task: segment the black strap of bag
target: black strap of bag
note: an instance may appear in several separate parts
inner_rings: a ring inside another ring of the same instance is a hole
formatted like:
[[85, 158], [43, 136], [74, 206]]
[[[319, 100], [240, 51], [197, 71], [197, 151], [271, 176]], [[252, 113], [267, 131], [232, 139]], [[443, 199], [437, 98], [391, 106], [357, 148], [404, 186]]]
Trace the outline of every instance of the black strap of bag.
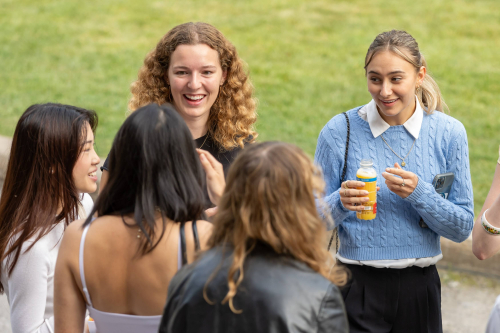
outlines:
[[[183, 266], [187, 264], [187, 256], [185, 230], [185, 222], [181, 222], [180, 229], [181, 254], [182, 260], [182, 264]], [[200, 250], [200, 246], [198, 230], [197, 229], [196, 220], [194, 220], [192, 224], [192, 228], [195, 244], [195, 249], [196, 251]]]
[[[347, 162], [349, 145], [350, 133], [350, 124], [348, 116], [346, 112], [343, 112], [344, 115], [346, 119], [347, 125], [347, 134], [345, 152], [343, 169], [341, 177], [341, 185], [342, 187], [342, 183], [345, 181], [347, 166]], [[328, 250], [329, 252], [334, 238], [335, 236], [336, 242], [336, 253], [338, 252], [339, 244], [338, 231], [338, 227], [336, 227], [332, 232], [332, 233], [328, 246]]]

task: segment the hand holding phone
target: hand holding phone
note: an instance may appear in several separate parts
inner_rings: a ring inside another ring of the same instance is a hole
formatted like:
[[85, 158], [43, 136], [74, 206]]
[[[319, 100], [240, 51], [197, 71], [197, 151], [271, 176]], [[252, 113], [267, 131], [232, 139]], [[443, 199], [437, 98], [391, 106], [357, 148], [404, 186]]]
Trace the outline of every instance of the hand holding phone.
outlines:
[[[454, 174], [452, 173], [443, 173], [445, 174], [440, 174], [436, 175], [432, 183], [437, 193], [441, 195], [444, 199], [448, 199], [449, 194], [451, 191], [451, 187], [453, 183], [454, 179]], [[424, 228], [428, 228], [427, 224], [426, 224], [422, 218], [421, 218], [419, 223], [420, 227]]]

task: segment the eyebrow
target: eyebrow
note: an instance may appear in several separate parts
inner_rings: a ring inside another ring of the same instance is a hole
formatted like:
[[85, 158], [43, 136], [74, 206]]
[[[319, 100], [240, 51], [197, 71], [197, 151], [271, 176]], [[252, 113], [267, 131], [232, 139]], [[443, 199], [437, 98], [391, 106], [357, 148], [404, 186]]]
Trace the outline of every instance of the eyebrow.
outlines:
[[[389, 73], [388, 74], [388, 75], [397, 74], [405, 74], [407, 73], [401, 70], [395, 70], [397, 71], [393, 71]], [[372, 74], [381, 75], [381, 74], [372, 70], [373, 71], [369, 71], [368, 74]]]
[[[174, 66], [173, 69], [189, 69], [189, 67], [181, 65], [179, 66]], [[206, 66], [202, 66], [202, 68], [217, 68], [217, 66], [213, 65], [204, 65]]]
[[90, 144], [88, 143], [92, 144], [93, 142], [93, 140], [88, 140], [83, 143], [85, 144]]

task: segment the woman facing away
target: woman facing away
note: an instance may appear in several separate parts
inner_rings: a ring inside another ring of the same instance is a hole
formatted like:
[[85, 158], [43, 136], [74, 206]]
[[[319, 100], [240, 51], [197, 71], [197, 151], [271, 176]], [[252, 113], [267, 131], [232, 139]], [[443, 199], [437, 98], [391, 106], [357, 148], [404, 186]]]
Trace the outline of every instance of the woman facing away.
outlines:
[[[256, 102], [253, 96], [253, 88], [243, 62], [239, 57], [235, 47], [222, 33], [210, 24], [200, 22], [194, 23], [190, 22], [176, 26], [168, 32], [145, 58], [143, 67], [139, 70], [138, 79], [131, 86], [132, 98], [129, 103], [129, 109], [133, 110], [150, 103], [164, 104], [171, 103], [185, 121], [195, 141], [196, 148], [204, 149], [213, 155], [223, 166], [225, 175], [231, 163], [246, 143], [253, 142], [257, 135], [253, 128], [256, 118]], [[103, 167], [101, 187], [105, 186], [109, 175], [107, 160]]]
[[0, 292], [6, 292], [10, 308], [11, 327], [13, 332], [53, 332], [54, 328], [53, 304], [54, 294], [53, 280], [56, 260], [64, 230], [73, 220], [86, 217], [92, 207], [92, 200], [88, 194], [96, 191], [96, 174], [99, 158], [94, 150], [94, 134], [98, 120], [95, 112], [72, 106], [49, 103], [29, 106], [19, 120], [14, 134], [6, 176], [0, 201], [0, 252], [1, 256], [0, 277]]
[[225, 190], [214, 223], [212, 236], [209, 241], [209, 249], [195, 263], [184, 268], [173, 278], [169, 288], [169, 296], [160, 327], [160, 332], [312, 332], [348, 332], [348, 326], [340, 293], [336, 285], [344, 284], [348, 274], [343, 269], [332, 266], [333, 259], [324, 246], [326, 229], [316, 210], [314, 194], [322, 192], [324, 185], [320, 173], [305, 154], [298, 148], [290, 144], [275, 142], [266, 142], [248, 147], [240, 154], [230, 169]]
[[[137, 110], [128, 117], [117, 133], [109, 157], [110, 179], [98, 198], [88, 219], [74, 222], [67, 230], [63, 239], [57, 265], [55, 280], [55, 332], [79, 332], [83, 331], [86, 308], [94, 320], [98, 333], [157, 332], [170, 281], [180, 267], [194, 260], [195, 249], [203, 249], [211, 231], [211, 223], [200, 220], [204, 210], [203, 177], [202, 167], [188, 128], [180, 116], [171, 106], [151, 104]], [[214, 173], [206, 173], [220, 181], [219, 187], [225, 186], [222, 166], [214, 161]], [[201, 160], [206, 163], [208, 154], [202, 153]], [[99, 217], [93, 218], [95, 212]]]
[[[478, 259], [483, 260], [490, 258], [500, 251], [500, 157], [497, 163], [493, 181], [491, 187], [481, 211], [479, 217], [476, 221], [472, 233], [472, 249], [474, 254]], [[496, 301], [490, 316], [486, 332], [491, 333], [497, 332], [500, 325], [500, 295]]]
[[[473, 201], [466, 131], [461, 123], [441, 111], [446, 107], [437, 85], [427, 72], [427, 65], [415, 39], [407, 32], [392, 30], [378, 35], [369, 47], [365, 60], [367, 84], [372, 100], [366, 105], [347, 111], [348, 122], [342, 113], [330, 120], [320, 133], [315, 156], [316, 163], [324, 170], [326, 184], [326, 201], [339, 232], [340, 248], [336, 258], [352, 272], [352, 283], [342, 290], [351, 332], [442, 332], [440, 281], [435, 265], [442, 257], [440, 246], [440, 236], [459, 242], [467, 239], [473, 227]], [[371, 220], [358, 219], [355, 213], [371, 208], [366, 204], [368, 192], [363, 189], [365, 183], [357, 180], [356, 175], [362, 159], [371, 159], [374, 169], [386, 179], [377, 196], [376, 217]], [[438, 194], [432, 184], [434, 176], [453, 172], [455, 179], [447, 199]], [[341, 182], [348, 127], [350, 131], [345, 181]]]

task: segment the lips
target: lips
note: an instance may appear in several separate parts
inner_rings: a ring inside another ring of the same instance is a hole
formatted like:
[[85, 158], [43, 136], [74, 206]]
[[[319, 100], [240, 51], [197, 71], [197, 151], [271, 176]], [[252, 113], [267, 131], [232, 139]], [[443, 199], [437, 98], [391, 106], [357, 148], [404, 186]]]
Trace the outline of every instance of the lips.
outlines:
[[184, 100], [187, 101], [188, 104], [193, 105], [197, 105], [199, 104], [205, 99], [206, 95], [204, 95], [198, 94], [200, 95], [183, 94]]
[[391, 106], [395, 104], [399, 99], [400, 98], [395, 98], [397, 99], [385, 100], [380, 99], [381, 102], [386, 106]]
[[96, 181], [97, 181], [97, 170], [94, 170], [94, 171], [88, 174], [88, 176], [89, 176], [91, 180]]

